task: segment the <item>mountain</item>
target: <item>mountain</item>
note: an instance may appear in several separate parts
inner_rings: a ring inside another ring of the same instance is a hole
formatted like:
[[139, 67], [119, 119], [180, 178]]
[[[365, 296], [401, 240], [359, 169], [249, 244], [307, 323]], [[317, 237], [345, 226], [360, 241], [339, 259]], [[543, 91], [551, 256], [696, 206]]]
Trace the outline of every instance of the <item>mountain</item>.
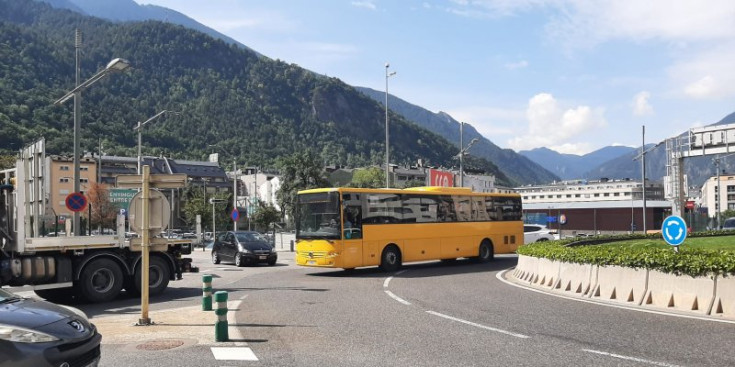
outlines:
[[[636, 148], [633, 152], [607, 162], [590, 171], [590, 177], [629, 178], [641, 179], [641, 160], [633, 160], [640, 152], [640, 148]], [[689, 186], [700, 186], [710, 177], [716, 175], [716, 169], [713, 163], [712, 156], [685, 158], [684, 165], [685, 172]], [[659, 146], [647, 145], [647, 149], [651, 149], [646, 155], [646, 179], [661, 181], [666, 174], [666, 142], [658, 142]], [[724, 172], [735, 172], [735, 158], [731, 157], [722, 160], [721, 167]], [[730, 124], [735, 123], [735, 112], [726, 116], [719, 121], [707, 126]], [[685, 136], [689, 132], [684, 132], [678, 136]]]
[[[48, 154], [69, 154], [72, 149], [73, 116], [71, 102], [57, 107], [52, 103], [74, 87], [75, 62], [74, 41], [75, 28], [84, 34], [81, 65], [82, 81], [94, 75], [113, 59], [121, 57], [131, 61], [132, 70], [101, 79], [82, 92], [81, 113], [81, 143], [84, 150], [96, 151], [100, 139], [106, 154], [135, 156], [137, 143], [136, 124], [163, 110], [178, 111], [180, 116], [167, 115], [148, 124], [142, 131], [143, 153], [186, 159], [204, 159], [209, 153], [220, 152], [224, 162], [273, 167], [279, 159], [296, 151], [313, 151], [327, 164], [358, 166], [382, 163], [384, 158], [384, 111], [382, 106], [338, 79], [320, 76], [295, 65], [265, 58], [252, 51], [177, 25], [155, 21], [133, 22], [112, 22], [29, 0], [0, 0], [0, 99], [3, 105], [0, 114], [0, 151], [10, 154], [43, 135]], [[391, 162], [416, 162], [419, 158], [431, 166], [455, 166], [456, 147], [445, 139], [395, 114], [391, 118]], [[494, 163], [474, 157], [467, 162], [468, 167], [496, 175], [499, 186], [513, 183]]]
[[587, 178], [588, 179], [601, 178], [599, 177], [592, 177], [587, 173], [608, 161], [632, 152], [635, 148], [620, 146], [608, 146], [584, 155], [564, 154], [545, 148], [538, 148], [526, 151], [519, 151], [518, 153], [528, 158], [534, 162], [548, 169], [562, 179], [566, 180]]
[[154, 5], [140, 5], [132, 0], [35, 0], [47, 3], [56, 8], [65, 9], [117, 22], [156, 20], [179, 25], [202, 32], [214, 38], [221, 39], [228, 43], [237, 45], [244, 48], [249, 48], [237, 41], [202, 24], [183, 14], [171, 9]]
[[[467, 154], [486, 159], [494, 163], [510, 178], [520, 185], [545, 183], [560, 179], [554, 173], [509, 149], [502, 149], [483, 136], [470, 124], [464, 123], [463, 141], [466, 146], [474, 137], [480, 140], [468, 150]], [[446, 113], [434, 113], [423, 108], [409, 103], [393, 95], [389, 95], [388, 104], [390, 110], [426, 129], [435, 133], [454, 143], [458, 154], [460, 137], [460, 123]], [[359, 91], [381, 104], [385, 104], [385, 93], [364, 87], [354, 87]]]

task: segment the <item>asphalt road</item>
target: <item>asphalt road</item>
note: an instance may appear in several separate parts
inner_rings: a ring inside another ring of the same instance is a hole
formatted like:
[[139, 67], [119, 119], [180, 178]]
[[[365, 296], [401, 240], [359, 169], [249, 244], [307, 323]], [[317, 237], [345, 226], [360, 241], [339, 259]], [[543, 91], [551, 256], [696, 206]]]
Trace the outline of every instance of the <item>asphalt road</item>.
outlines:
[[[228, 264], [211, 265], [206, 253], [196, 252], [192, 255], [203, 272], [215, 274], [214, 289], [229, 291], [230, 325], [230, 342], [215, 343], [212, 322], [201, 322], [201, 274], [186, 274], [184, 280], [172, 282], [168, 291], [151, 305], [151, 319], [177, 316], [190, 322], [169, 325], [176, 327], [174, 340], [183, 345], [167, 349], [165, 344], [172, 341], [171, 334], [148, 334], [136, 339], [134, 326], [125, 331], [134, 337], [123, 342], [110, 332], [103, 336], [113, 317], [130, 317], [130, 324], [137, 320], [139, 300], [124, 297], [104, 305], [80, 305], [103, 330], [102, 366], [499, 366], [558, 366], [565, 365], [624, 366], [735, 366], [735, 325], [642, 312], [565, 299], [516, 287], [498, 279], [497, 274], [516, 265], [516, 256], [499, 256], [490, 264], [477, 264], [465, 259], [448, 265], [435, 262], [405, 265], [401, 272], [386, 274], [376, 268], [358, 269], [352, 272], [298, 267], [293, 264], [293, 253], [280, 252], [278, 265], [237, 268]], [[216, 359], [212, 348], [233, 348], [234, 356]], [[165, 346], [155, 351], [157, 337]]]

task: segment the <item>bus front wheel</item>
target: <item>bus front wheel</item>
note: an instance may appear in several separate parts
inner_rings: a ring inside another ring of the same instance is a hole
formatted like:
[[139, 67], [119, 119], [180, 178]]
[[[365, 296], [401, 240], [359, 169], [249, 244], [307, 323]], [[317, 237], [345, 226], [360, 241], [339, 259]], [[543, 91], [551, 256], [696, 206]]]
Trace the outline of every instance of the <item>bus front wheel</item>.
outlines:
[[493, 260], [494, 256], [494, 250], [492, 245], [487, 239], [481, 242], [479, 249], [479, 254], [478, 259], [477, 257], [478, 262], [485, 263]]
[[380, 268], [384, 271], [388, 272], [392, 272], [398, 270], [401, 266], [401, 255], [399, 249], [394, 245], [390, 245], [385, 248], [382, 253], [381, 260]]

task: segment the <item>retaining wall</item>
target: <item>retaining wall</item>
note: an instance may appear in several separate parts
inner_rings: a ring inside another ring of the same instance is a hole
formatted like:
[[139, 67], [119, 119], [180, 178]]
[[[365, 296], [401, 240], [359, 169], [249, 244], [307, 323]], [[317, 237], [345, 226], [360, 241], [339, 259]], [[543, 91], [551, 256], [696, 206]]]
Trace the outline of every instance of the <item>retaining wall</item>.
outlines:
[[519, 255], [518, 264], [511, 275], [514, 280], [534, 287], [572, 296], [596, 299], [649, 308], [670, 310], [735, 320], [735, 274], [728, 277], [718, 276], [693, 277], [685, 275], [678, 276], [654, 270], [628, 268], [616, 266], [603, 266], [567, 263]]

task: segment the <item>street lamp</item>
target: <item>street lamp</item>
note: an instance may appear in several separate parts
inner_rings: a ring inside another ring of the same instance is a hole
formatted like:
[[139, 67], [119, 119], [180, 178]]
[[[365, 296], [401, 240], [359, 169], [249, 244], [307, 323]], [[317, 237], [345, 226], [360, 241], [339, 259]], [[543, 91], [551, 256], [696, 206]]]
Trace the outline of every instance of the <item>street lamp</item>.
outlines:
[[637, 156], [632, 159], [635, 160], [641, 159], [642, 181], [642, 210], [643, 232], [644, 236], [647, 232], [646, 213], [646, 180], [645, 159], [645, 155], [663, 143], [664, 142], [660, 142], [653, 146], [645, 150], [645, 126], [642, 126], [642, 140], [641, 153]]
[[132, 129], [137, 132], [138, 143], [137, 160], [137, 172], [140, 176], [141, 173], [142, 157], [142, 138], [141, 134], [143, 126], [150, 122], [151, 122], [166, 113], [174, 113], [175, 115], [179, 115], [182, 113], [173, 111], [164, 110], [149, 118], [143, 122], [138, 121], [138, 125]]
[[224, 202], [224, 200], [222, 199], [210, 198], [209, 202], [212, 204], [212, 234], [213, 242], [216, 238], [216, 230], [215, 211], [215, 204], [218, 203]]
[[[76, 87], [54, 102], [54, 105], [62, 105], [74, 96], [74, 123], [73, 136], [74, 188], [74, 192], [80, 192], [80, 163], [79, 161], [80, 145], [81, 113], [81, 92], [106, 76], [111, 73], [123, 71], [130, 67], [130, 63], [126, 59], [116, 58], [109, 62], [105, 68], [98, 72], [91, 78], [80, 84], [79, 81], [79, 49], [81, 46], [81, 36], [78, 32], [77, 37], [77, 54], [76, 77]], [[74, 213], [73, 227], [75, 236], [81, 235], [80, 214], [78, 211]]]
[[464, 122], [461, 122], [460, 127], [460, 151], [458, 155], [460, 160], [460, 187], [464, 187], [464, 179], [463, 162], [463, 158], [469, 148], [476, 143], [479, 139], [474, 137], [465, 148], [462, 148], [463, 144], [463, 128]]
[[389, 73], [390, 64], [386, 62], [385, 65], [385, 80], [386, 84], [385, 93], [385, 127], [386, 131], [385, 146], [386, 151], [385, 162], [386, 188], [390, 188], [389, 179], [389, 128], [388, 105], [388, 79], [397, 73], [394, 71]]

